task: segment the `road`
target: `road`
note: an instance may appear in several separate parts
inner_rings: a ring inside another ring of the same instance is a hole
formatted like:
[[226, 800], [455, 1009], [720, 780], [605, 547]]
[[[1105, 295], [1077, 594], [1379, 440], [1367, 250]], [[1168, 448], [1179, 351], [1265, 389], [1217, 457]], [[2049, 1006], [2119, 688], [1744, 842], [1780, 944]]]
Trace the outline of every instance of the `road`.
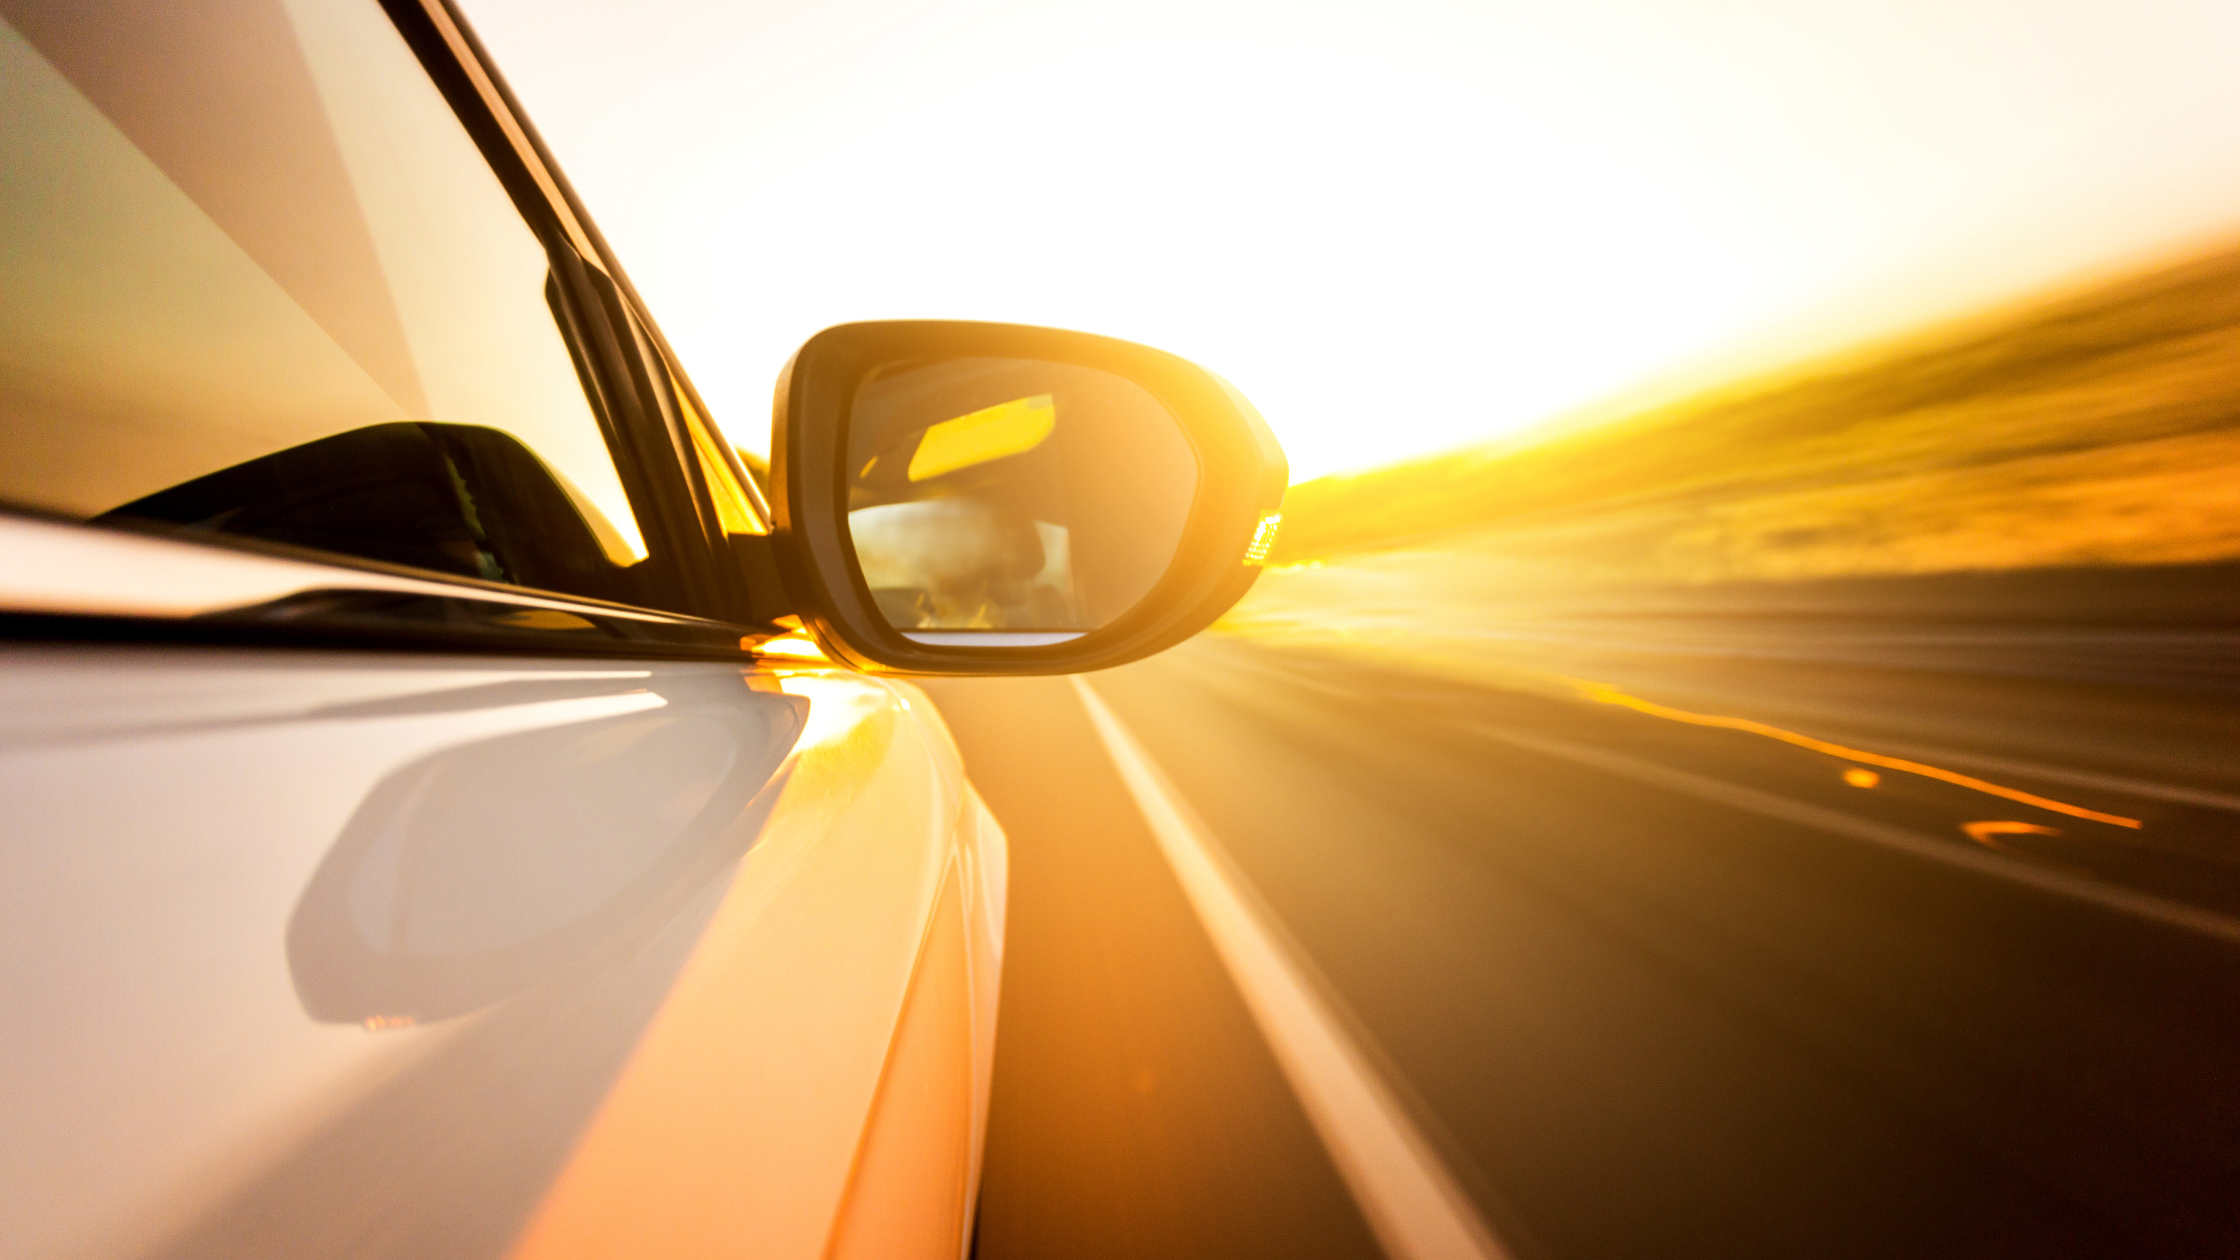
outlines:
[[[1504, 685], [1210, 635], [1156, 659], [1087, 679], [1274, 923], [1279, 937], [1506, 1253], [1549, 1257], [2240, 1255], [2240, 792], [2234, 791], [2235, 694], [2216, 653], [2188, 687], [2001, 640], [1969, 668], [1897, 655], [1831, 661], [1753, 650], [1680, 652], [1636, 626], [1599, 650], [1576, 634], [1546, 685]], [[931, 689], [1013, 846], [1013, 907], [979, 1243], [979, 1256], [1371, 1256], [1377, 1238], [1068, 679], [943, 683]], [[2154, 639], [2095, 638], [2090, 660], [2155, 657]]]

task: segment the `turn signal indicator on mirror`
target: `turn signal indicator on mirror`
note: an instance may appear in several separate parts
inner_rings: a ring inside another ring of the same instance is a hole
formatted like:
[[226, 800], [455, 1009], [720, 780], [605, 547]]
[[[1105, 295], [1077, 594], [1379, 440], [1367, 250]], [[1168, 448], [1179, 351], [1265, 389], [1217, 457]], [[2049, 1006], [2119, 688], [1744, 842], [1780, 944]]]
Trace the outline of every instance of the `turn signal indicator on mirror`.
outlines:
[[1246, 565], [1264, 566], [1274, 543], [1282, 518], [1280, 513], [1272, 512], [1264, 515], [1258, 523], [1244, 558]]

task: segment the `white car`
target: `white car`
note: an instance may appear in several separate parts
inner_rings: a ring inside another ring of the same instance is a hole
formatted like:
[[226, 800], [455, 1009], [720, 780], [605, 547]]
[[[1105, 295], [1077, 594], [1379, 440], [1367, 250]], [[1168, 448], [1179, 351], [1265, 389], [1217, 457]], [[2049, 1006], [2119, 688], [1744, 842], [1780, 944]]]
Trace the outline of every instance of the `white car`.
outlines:
[[1251, 584], [1286, 480], [1283, 456], [1250, 406], [1214, 375], [1163, 353], [1097, 337], [1013, 326], [905, 322], [840, 326], [809, 341], [779, 383], [768, 505], [459, 15], [442, 0], [1, 0], [0, 623], [0, 996], [0, 1249], [8, 1256], [957, 1256], [969, 1246], [1003, 945], [1006, 848], [930, 705], [900, 676], [1076, 672], [1132, 660], [1196, 633]]

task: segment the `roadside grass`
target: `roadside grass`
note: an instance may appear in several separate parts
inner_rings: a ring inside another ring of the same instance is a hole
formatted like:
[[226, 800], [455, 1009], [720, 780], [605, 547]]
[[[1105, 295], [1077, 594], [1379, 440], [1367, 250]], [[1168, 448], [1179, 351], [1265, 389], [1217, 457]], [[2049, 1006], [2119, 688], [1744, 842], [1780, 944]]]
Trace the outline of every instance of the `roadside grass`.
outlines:
[[1344, 563], [1375, 553], [1424, 549], [1571, 581], [1667, 583], [2197, 562], [2240, 556], [2240, 247], [2085, 292], [2028, 304], [1714, 390], [1606, 423], [1572, 427], [1534, 445], [1489, 445], [1292, 488], [1273, 564]]

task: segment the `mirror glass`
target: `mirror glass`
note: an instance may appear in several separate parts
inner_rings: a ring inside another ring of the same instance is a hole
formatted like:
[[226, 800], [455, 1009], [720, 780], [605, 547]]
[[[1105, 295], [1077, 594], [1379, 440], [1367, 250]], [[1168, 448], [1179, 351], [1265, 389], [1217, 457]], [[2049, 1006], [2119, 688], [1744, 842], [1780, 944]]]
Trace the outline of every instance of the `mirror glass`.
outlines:
[[848, 423], [848, 523], [861, 569], [887, 622], [920, 643], [1015, 646], [1065, 641], [1113, 622], [1142, 600], [1173, 560], [1197, 486], [1198, 464], [1181, 425], [1153, 395], [1125, 377], [1094, 368], [1026, 359], [966, 358], [889, 365], [864, 376], [852, 400]]

